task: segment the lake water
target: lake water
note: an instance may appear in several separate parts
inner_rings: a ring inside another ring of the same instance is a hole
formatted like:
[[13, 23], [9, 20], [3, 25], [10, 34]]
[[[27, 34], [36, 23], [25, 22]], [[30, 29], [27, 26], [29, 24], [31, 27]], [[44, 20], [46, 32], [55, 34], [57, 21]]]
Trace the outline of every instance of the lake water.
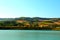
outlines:
[[60, 40], [60, 31], [46, 31], [40, 30], [42, 31], [38, 30], [0, 30], [0, 40]]

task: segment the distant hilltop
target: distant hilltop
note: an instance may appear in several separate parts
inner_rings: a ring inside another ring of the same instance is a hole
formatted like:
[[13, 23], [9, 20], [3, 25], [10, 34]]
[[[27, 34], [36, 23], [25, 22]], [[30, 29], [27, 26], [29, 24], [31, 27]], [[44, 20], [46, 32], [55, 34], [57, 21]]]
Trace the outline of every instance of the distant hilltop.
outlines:
[[43, 20], [48, 21], [46, 20], [56, 21], [60, 20], [60, 18], [47, 18], [35, 17], [29, 18], [31, 17], [22, 17], [18, 18], [14, 18], [17, 20], [22, 20], [33, 21], [45, 21]]
[[30, 18], [32, 17], [20, 17], [18, 18], [0, 18], [0, 21], [9, 21], [18, 20], [22, 20], [33, 21], [48, 21], [46, 20], [56, 21], [60, 20], [60, 18], [47, 18], [35, 17]]
[[34, 20], [34, 21], [37, 20], [41, 20], [39, 21], [44, 20], [57, 20], [55, 21], [60, 20], [60, 18], [47, 18], [35, 17], [30, 18], [32, 17], [20, 17], [18, 18], [0, 18], [0, 20], [15, 20], [13, 19], [18, 20], [16, 19], [21, 20], [29, 20], [27, 21]]

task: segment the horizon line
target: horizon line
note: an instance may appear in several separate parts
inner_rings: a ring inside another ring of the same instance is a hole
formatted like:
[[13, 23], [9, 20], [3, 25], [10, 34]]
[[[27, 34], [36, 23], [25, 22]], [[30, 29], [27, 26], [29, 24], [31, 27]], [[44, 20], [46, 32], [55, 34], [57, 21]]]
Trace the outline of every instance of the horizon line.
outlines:
[[[60, 18], [60, 17], [38, 17], [41, 18]], [[19, 17], [0, 17], [1, 18], [21, 18]], [[29, 18], [33, 18], [35, 17], [31, 17]], [[20, 16], [23, 17], [24, 17], [24, 16]], [[25, 16], [25, 17], [26, 17], [27, 16]]]

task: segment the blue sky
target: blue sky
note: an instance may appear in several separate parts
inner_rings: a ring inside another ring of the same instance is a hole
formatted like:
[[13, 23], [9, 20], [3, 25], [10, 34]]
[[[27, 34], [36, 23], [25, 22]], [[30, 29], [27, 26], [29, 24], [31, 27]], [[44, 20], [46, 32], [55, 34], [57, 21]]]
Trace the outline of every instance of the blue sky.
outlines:
[[14, 17], [12, 18], [17, 17], [45, 17], [50, 18], [55, 17], [59, 18], [58, 17], [60, 18], [60, 0], [0, 0], [0, 18], [10, 18]]

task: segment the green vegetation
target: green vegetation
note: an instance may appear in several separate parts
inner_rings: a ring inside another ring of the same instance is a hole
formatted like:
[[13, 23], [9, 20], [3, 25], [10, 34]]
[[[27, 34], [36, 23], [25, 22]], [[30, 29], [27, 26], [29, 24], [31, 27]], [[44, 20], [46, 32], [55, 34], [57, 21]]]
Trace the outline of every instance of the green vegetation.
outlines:
[[1, 20], [0, 23], [0, 29], [15, 29], [28, 30], [60, 30], [60, 18], [42, 18], [36, 17], [32, 18], [28, 17], [22, 17], [18, 18], [7, 18], [9, 19], [5, 18], [0, 19]]

